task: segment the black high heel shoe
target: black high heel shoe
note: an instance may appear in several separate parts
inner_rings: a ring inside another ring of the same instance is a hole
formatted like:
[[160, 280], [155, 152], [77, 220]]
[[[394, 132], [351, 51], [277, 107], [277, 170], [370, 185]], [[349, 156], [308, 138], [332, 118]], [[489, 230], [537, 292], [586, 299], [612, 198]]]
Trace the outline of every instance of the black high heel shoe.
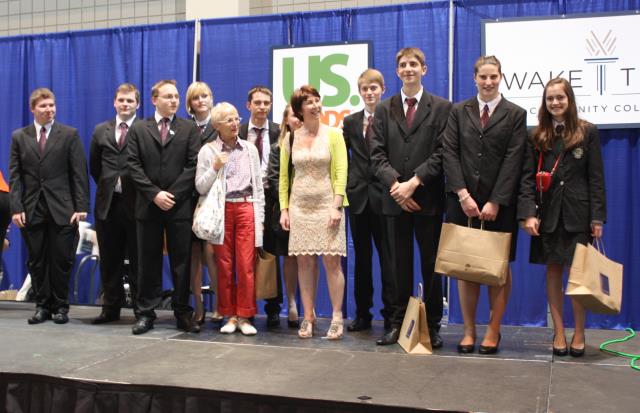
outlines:
[[573, 337], [569, 349], [569, 355], [572, 357], [583, 357], [585, 353], [586, 346], [586, 342], [585, 341], [584, 347], [580, 349], [573, 347]]
[[501, 335], [499, 332], [499, 335], [497, 343], [495, 346], [488, 346], [480, 345], [479, 348], [479, 354], [488, 355], [492, 354], [496, 354], [498, 352], [501, 339]]
[[[568, 350], [565, 342], [565, 346], [560, 348], [555, 347], [554, 348], [553, 343], [552, 346], [553, 355], [561, 357], [567, 356], [568, 352]], [[555, 340], [555, 334], [552, 342], [552, 344]]]
[[474, 341], [472, 344], [468, 344], [462, 345], [464, 344], [459, 344], [457, 345], [457, 349], [458, 353], [463, 354], [469, 354], [474, 352], [475, 350], [475, 339], [474, 337]]

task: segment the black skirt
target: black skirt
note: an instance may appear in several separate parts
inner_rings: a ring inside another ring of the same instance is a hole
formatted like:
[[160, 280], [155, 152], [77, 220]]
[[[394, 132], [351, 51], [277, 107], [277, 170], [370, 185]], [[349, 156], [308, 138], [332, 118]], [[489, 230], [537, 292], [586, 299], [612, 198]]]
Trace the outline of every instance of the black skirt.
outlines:
[[562, 218], [562, 212], [554, 232], [550, 233], [542, 233], [538, 236], [531, 237], [530, 258], [530, 262], [536, 264], [547, 264], [570, 265], [572, 264], [574, 254], [577, 243], [586, 245], [592, 242], [591, 234], [587, 232], [568, 232], [565, 228]]
[[[500, 205], [496, 220], [491, 222], [488, 221], [484, 222], [483, 229], [488, 231], [499, 232], [506, 232], [512, 234], [511, 241], [509, 262], [515, 261], [517, 242], [518, 228], [516, 216], [517, 210], [515, 205], [506, 206]], [[447, 196], [446, 222], [464, 226], [468, 226], [468, 218], [462, 209], [457, 195], [450, 192]], [[480, 219], [474, 218], [471, 222], [472, 228], [480, 228]], [[478, 205], [478, 209], [482, 210], [482, 205]]]
[[287, 256], [288, 254], [289, 232], [282, 229], [279, 223], [280, 213], [279, 202], [275, 202], [267, 200], [265, 207], [265, 220], [264, 225], [263, 248], [266, 251], [277, 256]]

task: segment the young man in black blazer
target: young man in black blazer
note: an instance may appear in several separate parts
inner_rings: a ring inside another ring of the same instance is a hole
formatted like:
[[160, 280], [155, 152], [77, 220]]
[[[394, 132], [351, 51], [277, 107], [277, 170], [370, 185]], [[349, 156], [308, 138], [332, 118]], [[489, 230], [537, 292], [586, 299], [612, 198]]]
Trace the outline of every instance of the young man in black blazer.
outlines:
[[[268, 119], [272, 106], [272, 92], [264, 86], [257, 85], [249, 90], [246, 106], [251, 115], [249, 121], [240, 125], [239, 138], [247, 140], [256, 145], [261, 161], [261, 165], [263, 180], [263, 184], [267, 186], [267, 169], [269, 161], [271, 146], [276, 143], [280, 134], [280, 129], [278, 125]], [[281, 270], [278, 259], [276, 266], [277, 272], [278, 296], [274, 298], [265, 300], [265, 305], [264, 309], [267, 316], [267, 327], [277, 327], [280, 323], [279, 315], [281, 310], [280, 305], [283, 301], [281, 275]], [[271, 225], [265, 224], [264, 232], [272, 230]], [[265, 210], [265, 217], [270, 216], [269, 212]]]
[[[358, 331], [370, 329], [372, 316], [370, 310], [373, 305], [372, 248], [372, 240], [378, 252], [381, 272], [387, 271], [384, 258], [382, 244], [384, 237], [384, 222], [382, 214], [382, 200], [383, 186], [376, 177], [370, 158], [370, 141], [372, 137], [373, 119], [376, 107], [380, 102], [384, 89], [384, 79], [382, 73], [374, 69], [367, 69], [358, 78], [359, 93], [365, 104], [364, 109], [344, 118], [343, 134], [350, 154], [349, 160], [348, 179], [346, 191], [349, 202], [350, 225], [355, 253], [354, 292], [356, 307], [356, 317], [348, 327], [348, 331]], [[387, 319], [386, 311], [389, 300], [387, 296], [389, 289], [382, 285], [382, 299], [385, 306], [382, 311], [383, 316]]]
[[95, 223], [100, 254], [100, 266], [103, 295], [102, 311], [91, 323], [100, 324], [120, 320], [120, 310], [126, 303], [123, 279], [125, 272], [124, 259], [128, 259], [129, 265], [126, 271], [135, 314], [138, 314], [136, 302], [138, 262], [134, 213], [136, 194], [136, 190], [129, 174], [128, 163], [127, 132], [136, 121], [136, 111], [139, 106], [140, 94], [136, 87], [129, 83], [123, 83], [116, 90], [113, 104], [116, 112], [116, 117], [95, 126], [91, 141], [89, 170], [97, 186], [95, 202]]
[[78, 222], [86, 219], [89, 203], [89, 193], [85, 154], [77, 130], [54, 121], [56, 112], [55, 97], [52, 91], [46, 88], [40, 88], [33, 91], [30, 98], [30, 109], [34, 116], [34, 123], [13, 132], [11, 144], [10, 173], [10, 197], [13, 223], [20, 228], [27, 247], [29, 256], [28, 265], [36, 298], [36, 313], [28, 320], [28, 324], [38, 324], [52, 318], [56, 324], [68, 323], [69, 299], [69, 279], [75, 258], [75, 252], [78, 239]]
[[172, 306], [177, 322], [177, 328], [187, 332], [200, 332], [199, 326], [192, 320], [193, 309], [189, 304], [190, 286], [191, 230], [193, 208], [192, 204], [197, 156], [200, 146], [200, 133], [195, 122], [175, 116], [179, 106], [179, 97], [175, 80], [161, 80], [152, 87], [152, 102], [156, 109], [154, 116], [134, 124], [128, 134], [129, 164], [130, 173], [137, 191], [135, 213], [139, 262], [138, 269], [138, 306], [140, 315], [132, 330], [133, 334], [142, 334], [152, 329], [156, 315], [154, 309], [161, 303], [162, 281], [162, 258], [163, 238], [165, 233], [174, 287], [172, 298]]
[[409, 298], [413, 290], [413, 254], [414, 234], [420, 251], [422, 276], [427, 307], [427, 318], [432, 346], [437, 349], [443, 345], [439, 332], [443, 304], [441, 276], [433, 274], [444, 209], [444, 180], [442, 166], [442, 142], [441, 135], [445, 128], [451, 106], [450, 102], [430, 94], [422, 88], [422, 77], [428, 72], [423, 52], [416, 48], [403, 48], [396, 54], [396, 72], [403, 85], [400, 93], [382, 102], [375, 110], [371, 156], [376, 172], [385, 189], [382, 201], [382, 212], [385, 216], [385, 245], [390, 271], [383, 273], [383, 283], [393, 290], [388, 295], [393, 298], [389, 307], [386, 332], [376, 343], [380, 345], [393, 344], [397, 341]]

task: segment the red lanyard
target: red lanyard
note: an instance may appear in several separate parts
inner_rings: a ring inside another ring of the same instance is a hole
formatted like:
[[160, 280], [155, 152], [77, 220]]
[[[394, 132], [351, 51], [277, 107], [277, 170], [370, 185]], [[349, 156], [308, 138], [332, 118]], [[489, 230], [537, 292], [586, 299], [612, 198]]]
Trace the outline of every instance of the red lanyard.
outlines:
[[[540, 151], [539, 160], [538, 162], [537, 173], [540, 173], [542, 168], [543, 151]], [[556, 169], [559, 162], [561, 155], [562, 157], [562, 151], [558, 156], [551, 171], [550, 170], [550, 175], [553, 175]]]

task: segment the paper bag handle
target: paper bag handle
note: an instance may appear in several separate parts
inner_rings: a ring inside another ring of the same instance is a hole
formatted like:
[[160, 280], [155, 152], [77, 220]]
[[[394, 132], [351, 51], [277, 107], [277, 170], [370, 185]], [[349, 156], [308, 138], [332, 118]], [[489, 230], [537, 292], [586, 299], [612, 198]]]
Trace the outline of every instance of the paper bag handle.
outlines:
[[602, 253], [602, 255], [606, 256], [606, 252], [604, 247], [604, 243], [602, 239], [600, 238], [594, 238], [592, 244], [598, 251]]
[[[473, 219], [472, 217], [468, 217], [468, 227], [471, 228], [472, 220]], [[480, 220], [480, 230], [484, 230], [484, 220]]]
[[417, 296], [420, 301], [422, 301], [423, 293], [423, 285], [422, 283], [418, 283], [418, 294]]

